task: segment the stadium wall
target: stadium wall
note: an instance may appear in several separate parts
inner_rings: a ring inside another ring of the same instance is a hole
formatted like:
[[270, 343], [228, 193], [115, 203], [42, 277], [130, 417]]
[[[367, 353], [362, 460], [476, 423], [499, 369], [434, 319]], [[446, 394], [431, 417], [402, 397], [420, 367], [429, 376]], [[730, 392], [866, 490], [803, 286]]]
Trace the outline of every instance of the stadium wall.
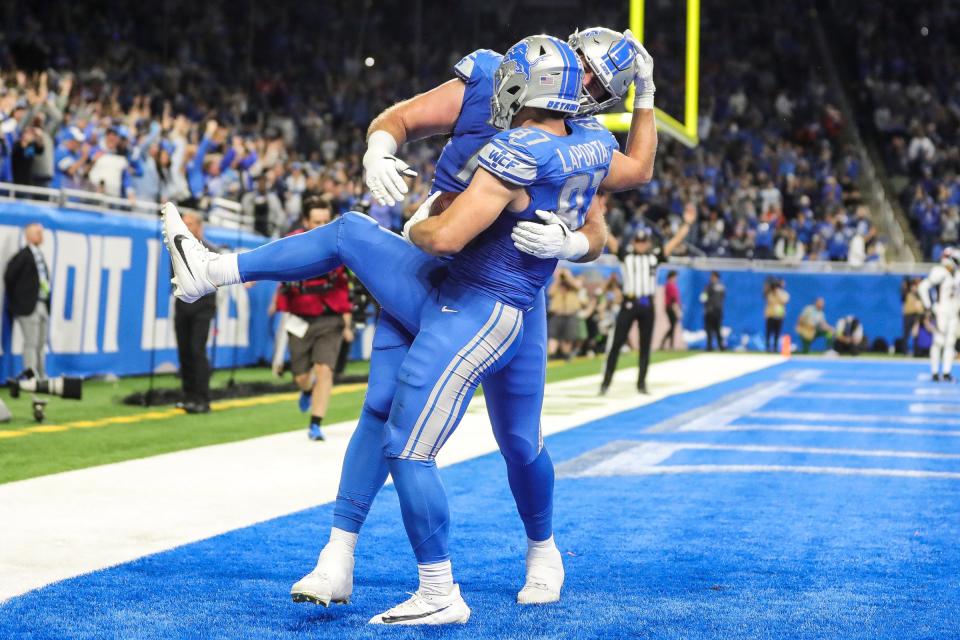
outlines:
[[[177, 368], [173, 297], [169, 281], [169, 260], [165, 257], [157, 219], [119, 214], [84, 211], [13, 201], [0, 203], [0, 262], [4, 269], [11, 256], [23, 246], [22, 227], [31, 222], [41, 222], [46, 230], [42, 249], [51, 272], [52, 292], [47, 364], [49, 375], [141, 374], [150, 371], [152, 347], [156, 347], [154, 366], [157, 371], [171, 371]], [[252, 364], [262, 359], [271, 360], [274, 326], [266, 311], [275, 286], [271, 283], [258, 283], [250, 287], [228, 287], [219, 292], [218, 312], [207, 347], [216, 367]], [[0, 360], [3, 377], [15, 375], [21, 368], [22, 337], [4, 307]], [[259, 235], [208, 226], [205, 235], [212, 244], [229, 247], [255, 247], [264, 241]], [[4, 285], [0, 280], [0, 298], [6, 307]]]
[[[835, 324], [840, 317], [852, 314], [862, 322], [865, 334], [871, 343], [878, 337], [884, 338], [891, 345], [902, 334], [901, 287], [904, 275], [891, 273], [824, 273], [777, 270], [774, 263], [769, 263], [772, 268], [761, 270], [718, 270], [727, 292], [723, 325], [729, 331], [728, 344], [733, 348], [743, 346], [750, 350], [763, 350], [765, 325], [764, 316], [764, 281], [770, 277], [783, 279], [790, 298], [782, 332], [796, 336], [794, 329], [803, 308], [821, 296], [825, 299], [825, 312], [828, 323]], [[689, 346], [703, 346], [704, 338], [696, 336], [704, 331], [703, 306], [698, 297], [707, 285], [711, 270], [669, 265], [669, 270], [676, 270], [684, 313], [683, 324]], [[666, 281], [667, 267], [658, 270], [658, 281], [661, 285]]]

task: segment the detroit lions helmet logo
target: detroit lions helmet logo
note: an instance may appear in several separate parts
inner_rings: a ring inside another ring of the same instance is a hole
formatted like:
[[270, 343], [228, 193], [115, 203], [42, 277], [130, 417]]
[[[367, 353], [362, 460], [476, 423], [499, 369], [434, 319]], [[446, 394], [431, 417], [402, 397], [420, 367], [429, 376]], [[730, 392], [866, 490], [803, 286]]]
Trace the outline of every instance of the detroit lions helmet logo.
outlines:
[[536, 46], [531, 50], [529, 41], [525, 39], [512, 47], [508, 52], [506, 58], [515, 64], [514, 73], [522, 74], [529, 82], [531, 69], [540, 62], [549, 56], [549, 52], [541, 45]]

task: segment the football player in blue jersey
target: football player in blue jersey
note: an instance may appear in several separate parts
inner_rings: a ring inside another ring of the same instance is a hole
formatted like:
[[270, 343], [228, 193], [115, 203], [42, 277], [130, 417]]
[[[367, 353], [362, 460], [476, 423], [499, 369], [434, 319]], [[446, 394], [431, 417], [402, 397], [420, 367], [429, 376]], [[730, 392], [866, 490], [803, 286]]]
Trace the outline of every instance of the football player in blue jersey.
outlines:
[[[456, 253], [444, 283], [420, 299], [391, 271], [391, 282], [378, 282], [370, 288], [386, 309], [391, 310], [405, 330], [418, 335], [400, 371], [400, 383], [390, 418], [387, 454], [404, 506], [404, 520], [421, 564], [421, 588], [416, 596], [375, 620], [384, 622], [437, 623], [464, 620], [469, 611], [454, 587], [446, 550], [446, 504], [432, 458], [454, 428], [479, 381], [508, 365], [522, 342], [524, 311], [528, 313], [556, 262], [537, 259], [515, 249], [514, 218], [536, 220], [535, 211], [543, 207], [558, 211], [555, 222], [564, 237], [583, 222], [586, 207], [601, 182], [613, 191], [636, 180], [629, 168], [606, 174], [617, 143], [594, 120], [572, 120], [568, 126], [554, 114], [576, 110], [571, 98], [579, 68], [567, 45], [542, 36], [516, 46], [498, 70], [493, 120], [502, 126], [524, 124], [530, 126], [497, 136], [478, 154], [481, 180], [473, 184], [443, 215], [412, 226], [409, 233], [416, 244], [433, 253]], [[244, 280], [298, 277], [330, 269], [329, 253], [352, 268], [369, 284], [385, 272], [371, 268], [370, 251], [378, 249], [391, 256], [391, 268], [401, 267], [420, 283], [439, 270], [434, 262], [393, 243], [389, 234], [378, 234], [362, 216], [347, 214], [337, 228], [313, 239], [309, 259], [286, 240], [243, 255], [218, 259], [203, 252], [183, 230], [171, 205], [164, 209], [165, 229], [181, 297], [194, 298], [203, 289]], [[520, 210], [500, 218], [500, 213], [509, 206]], [[442, 371], [432, 371], [438, 363], [448, 363]]]
[[[516, 599], [523, 605], [558, 601], [564, 577], [561, 557], [552, 537], [552, 463], [538, 435], [546, 364], [546, 306], [541, 294], [533, 309], [525, 313], [523, 341], [510, 365], [483, 381], [487, 410], [508, 469], [508, 480], [526, 531], [528, 544], [526, 580]], [[371, 122], [364, 161], [366, 182], [375, 198], [388, 205], [403, 199], [407, 189], [404, 176], [410, 174], [409, 167], [395, 155], [402, 143], [437, 134], [452, 135], [436, 165], [433, 194], [464, 191], [477, 168], [480, 148], [499, 131], [489, 120], [494, 76], [503, 56], [490, 50], [479, 50], [464, 57], [454, 68], [457, 78], [388, 109]], [[389, 473], [382, 452], [383, 428], [394, 396], [398, 370], [414, 338], [384, 309], [377, 324], [370, 365], [370, 379], [361, 417], [345, 456], [330, 538], [314, 570], [292, 587], [293, 598], [324, 604], [350, 597], [356, 539], [374, 498]], [[617, 105], [635, 81], [637, 96], [627, 156], [616, 153], [612, 170], [620, 175], [618, 189], [636, 188], [650, 180], [657, 141], [653, 110], [652, 58], [631, 35], [596, 26], [573, 33], [568, 41], [584, 62], [585, 74], [579, 113], [586, 116]], [[598, 257], [606, 240], [606, 228], [601, 211], [592, 207], [583, 225], [575, 233], [560, 223], [519, 222], [514, 231], [515, 246], [535, 256], [587, 262]], [[405, 225], [406, 231], [428, 214], [433, 199], [428, 199]], [[553, 216], [541, 211], [540, 217], [553, 222]]]

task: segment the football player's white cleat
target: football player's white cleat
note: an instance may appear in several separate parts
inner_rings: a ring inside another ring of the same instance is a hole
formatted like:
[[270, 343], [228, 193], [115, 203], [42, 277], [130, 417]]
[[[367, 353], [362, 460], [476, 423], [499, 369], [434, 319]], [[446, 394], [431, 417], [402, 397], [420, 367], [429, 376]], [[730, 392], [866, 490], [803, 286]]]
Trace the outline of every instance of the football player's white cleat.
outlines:
[[369, 624], [402, 625], [425, 625], [462, 624], [468, 621], [471, 611], [461, 596], [459, 585], [455, 583], [450, 593], [445, 596], [429, 595], [417, 593], [413, 593], [409, 599], [381, 614], [377, 615], [370, 619]]
[[291, 596], [294, 602], [309, 602], [327, 607], [331, 602], [337, 604], [348, 604], [352, 594], [353, 580], [354, 559], [352, 555], [346, 556], [334, 553], [328, 553], [326, 547], [321, 553], [315, 569], [292, 586], [291, 591]]
[[168, 202], [161, 206], [163, 238], [171, 257], [174, 276], [171, 281], [174, 285], [174, 296], [183, 301], [189, 303], [216, 291], [216, 287], [209, 279], [207, 272], [209, 260], [217, 255], [206, 248], [197, 240], [185, 225], [175, 205]]
[[561, 555], [558, 549], [555, 547], [548, 552], [527, 552], [527, 568], [525, 584], [517, 596], [517, 603], [522, 604], [545, 604], [559, 601], [565, 575]]

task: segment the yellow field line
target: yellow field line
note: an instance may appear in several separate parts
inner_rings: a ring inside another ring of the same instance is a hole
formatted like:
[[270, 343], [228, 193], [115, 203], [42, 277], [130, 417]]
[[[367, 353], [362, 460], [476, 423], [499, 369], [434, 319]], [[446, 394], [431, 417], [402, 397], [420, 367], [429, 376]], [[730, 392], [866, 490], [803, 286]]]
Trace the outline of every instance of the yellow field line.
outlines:
[[[0, 439], [16, 438], [36, 433], [52, 433], [78, 429], [96, 428], [119, 424], [132, 424], [166, 419], [183, 415], [183, 411], [179, 409], [150, 410], [143, 413], [106, 417], [98, 419], [80, 420], [58, 424], [43, 424], [17, 429], [0, 430]], [[211, 403], [211, 410], [218, 411], [255, 406], [277, 404], [299, 398], [300, 392], [293, 392], [224, 400]], [[331, 395], [338, 395], [357, 391], [367, 388], [364, 382], [335, 386]]]
[[46, 433], [64, 431], [70, 428], [63, 425], [57, 425], [53, 424], [45, 425], [42, 424], [25, 428], [22, 430], [32, 433]]

